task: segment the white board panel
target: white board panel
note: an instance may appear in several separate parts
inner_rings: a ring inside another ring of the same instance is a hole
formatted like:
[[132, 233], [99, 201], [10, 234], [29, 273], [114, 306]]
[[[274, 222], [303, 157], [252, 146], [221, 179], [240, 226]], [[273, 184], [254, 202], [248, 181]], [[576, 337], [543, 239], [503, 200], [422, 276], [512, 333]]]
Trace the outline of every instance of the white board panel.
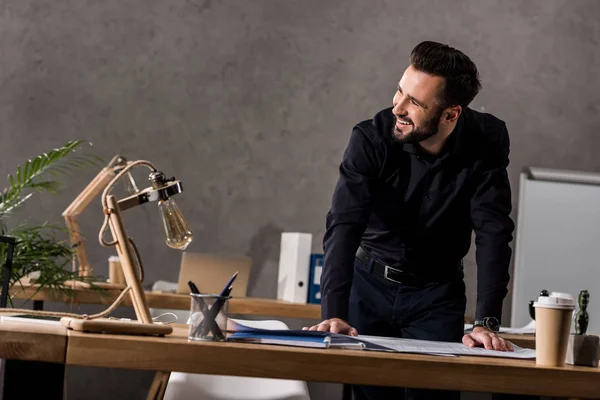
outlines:
[[528, 301], [536, 299], [542, 289], [571, 293], [575, 298], [581, 289], [587, 289], [590, 293], [590, 303], [588, 310], [590, 317], [589, 333], [600, 334], [600, 174], [595, 174], [530, 168], [529, 172], [524, 172], [521, 176], [515, 252], [515, 266], [513, 276], [513, 285], [511, 325], [517, 327], [526, 325], [530, 320], [528, 309]]

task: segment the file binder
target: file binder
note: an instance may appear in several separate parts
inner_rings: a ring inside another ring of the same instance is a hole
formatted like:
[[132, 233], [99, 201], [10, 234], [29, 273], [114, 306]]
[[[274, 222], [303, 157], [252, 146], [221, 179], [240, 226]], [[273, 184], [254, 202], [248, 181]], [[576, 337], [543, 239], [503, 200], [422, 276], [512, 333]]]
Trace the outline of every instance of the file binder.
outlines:
[[309, 276], [309, 282], [308, 297], [307, 302], [311, 304], [321, 304], [321, 294], [320, 283], [322, 271], [323, 263], [323, 254], [312, 254], [311, 256]]

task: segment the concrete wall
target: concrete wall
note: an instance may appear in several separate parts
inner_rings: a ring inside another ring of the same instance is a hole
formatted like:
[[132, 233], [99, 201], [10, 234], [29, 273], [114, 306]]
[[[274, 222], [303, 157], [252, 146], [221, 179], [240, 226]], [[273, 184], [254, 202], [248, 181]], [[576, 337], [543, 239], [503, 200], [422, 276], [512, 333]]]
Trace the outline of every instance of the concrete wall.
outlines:
[[[183, 179], [186, 191], [176, 199], [196, 234], [188, 250], [245, 254], [254, 258], [250, 295], [275, 297], [280, 232], [301, 231], [314, 233], [314, 251], [320, 251], [324, 225], [339, 161], [353, 124], [390, 105], [395, 88], [415, 43], [429, 39], [449, 43], [468, 53], [480, 68], [484, 89], [472, 107], [496, 114], [507, 122], [513, 142], [510, 171], [517, 206], [518, 173], [526, 165], [600, 171], [599, 107], [600, 33], [600, 3], [592, 0], [416, 1], [365, 1], [187, 0], [88, 1], [72, 0], [1, 0], [0, 9], [0, 171], [11, 173], [28, 158], [77, 138], [94, 142], [90, 151], [108, 160], [117, 153], [131, 159], [148, 159], [167, 174]], [[176, 280], [180, 253], [164, 246], [158, 215], [153, 204], [126, 212], [127, 229], [137, 242], [146, 265], [146, 282]], [[90, 170], [72, 175], [62, 195], [36, 195], [24, 211], [8, 223], [23, 220], [61, 222], [60, 213], [97, 172]], [[98, 199], [80, 217], [92, 264], [99, 274], [107, 274], [107, 257], [113, 253], [97, 244], [96, 236], [103, 217]], [[475, 268], [472, 254], [467, 259], [468, 310], [472, 315], [475, 305]], [[82, 374], [68, 387], [71, 394], [92, 383], [91, 374]], [[144, 397], [121, 381], [127, 395]], [[505, 304], [505, 322], [511, 305], [508, 298]]]

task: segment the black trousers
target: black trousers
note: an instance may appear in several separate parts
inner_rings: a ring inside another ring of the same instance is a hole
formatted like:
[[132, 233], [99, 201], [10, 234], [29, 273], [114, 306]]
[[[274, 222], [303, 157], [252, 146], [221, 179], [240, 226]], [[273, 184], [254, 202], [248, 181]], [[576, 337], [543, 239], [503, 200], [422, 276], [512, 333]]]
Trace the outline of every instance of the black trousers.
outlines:
[[[464, 330], [464, 318], [466, 303], [465, 285], [461, 276], [454, 281], [445, 283], [432, 283], [421, 286], [411, 286], [395, 283], [371, 272], [371, 267], [355, 258], [354, 275], [349, 304], [349, 323], [358, 330], [359, 334], [441, 341], [461, 342]], [[441, 399], [456, 400], [460, 399], [460, 392], [422, 389], [356, 385], [352, 387], [355, 400], [410, 400]], [[430, 379], [434, 380], [439, 378], [431, 375]]]

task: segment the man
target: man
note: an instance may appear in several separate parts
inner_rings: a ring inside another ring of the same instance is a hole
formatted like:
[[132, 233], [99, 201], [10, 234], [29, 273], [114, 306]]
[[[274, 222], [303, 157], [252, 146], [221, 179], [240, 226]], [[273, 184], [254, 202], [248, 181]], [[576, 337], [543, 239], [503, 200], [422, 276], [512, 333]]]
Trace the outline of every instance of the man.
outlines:
[[[468, 107], [481, 88], [477, 67], [465, 54], [449, 46], [433, 42], [422, 42], [412, 50], [409, 65], [398, 84], [392, 106], [354, 127], [342, 161], [330, 211], [327, 215], [324, 239], [324, 265], [321, 284], [323, 322], [309, 329], [313, 330], [446, 341], [460, 341], [469, 346], [482, 345], [489, 349], [512, 350], [511, 345], [496, 335], [509, 279], [510, 246], [514, 225], [511, 219], [511, 192], [506, 169], [509, 162], [509, 138], [505, 123], [490, 114], [476, 112]], [[470, 248], [472, 231], [476, 234], [476, 257], [478, 268], [476, 323], [472, 333], [464, 334], [465, 290], [462, 260]], [[408, 389], [372, 387], [354, 387], [356, 399], [389, 399], [458, 398], [459, 393]]]

